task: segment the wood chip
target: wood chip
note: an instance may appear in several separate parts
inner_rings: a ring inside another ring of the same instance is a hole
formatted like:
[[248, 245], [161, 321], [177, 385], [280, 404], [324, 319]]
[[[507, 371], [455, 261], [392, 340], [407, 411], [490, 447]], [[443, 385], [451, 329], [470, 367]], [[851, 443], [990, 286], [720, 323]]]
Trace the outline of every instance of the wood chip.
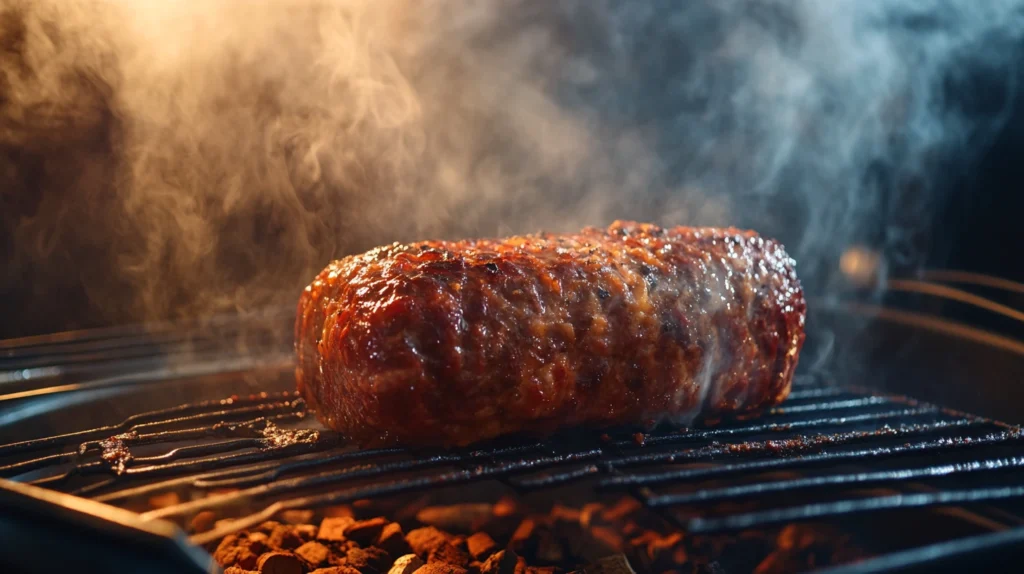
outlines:
[[349, 551], [359, 548], [358, 544], [352, 541], [334, 542], [330, 542], [324, 541], [325, 544], [331, 551], [328, 557], [328, 563], [333, 566], [338, 566], [347, 565], [346, 556]]
[[466, 568], [471, 560], [471, 555], [466, 551], [447, 541], [442, 543], [429, 553], [427, 563], [436, 562], [444, 562]]
[[469, 553], [477, 560], [484, 560], [494, 552], [497, 548], [497, 544], [491, 536], [484, 532], [478, 532], [467, 538], [466, 542]]
[[256, 527], [255, 531], [263, 532], [269, 534], [276, 528], [282, 524], [276, 521], [265, 521]]
[[344, 532], [347, 527], [356, 521], [350, 517], [329, 517], [323, 519], [319, 527], [317, 535], [317, 539], [321, 540], [338, 542], [346, 540]]
[[261, 555], [257, 563], [257, 569], [262, 574], [303, 574], [306, 569], [300, 559], [295, 555], [290, 553], [276, 552], [271, 552]]
[[376, 517], [367, 520], [363, 520], [354, 522], [345, 527], [343, 533], [346, 538], [355, 541], [361, 545], [366, 546], [372, 544], [380, 535], [384, 527], [388, 524], [388, 520], [383, 517]]
[[303, 544], [303, 540], [296, 531], [294, 526], [282, 524], [274, 528], [274, 529], [269, 535], [267, 543], [271, 548], [278, 550], [294, 550]]
[[449, 542], [458, 548], [459, 548], [468, 552], [466, 542], [467, 536], [459, 534], [461, 535], [449, 536]]
[[434, 562], [432, 563], [427, 563], [415, 571], [414, 574], [468, 574], [468, 570], [464, 568], [457, 566], [441, 562]]
[[365, 574], [379, 572], [386, 572], [391, 563], [389, 555], [383, 549], [373, 547], [367, 548], [350, 548], [346, 554], [345, 560], [345, 564], [356, 569]]
[[315, 568], [322, 565], [326, 565], [330, 551], [328, 547], [320, 543], [314, 541], [310, 541], [302, 545], [295, 550], [295, 554], [304, 560], [310, 567]]
[[501, 550], [494, 554], [484, 562], [480, 569], [481, 574], [514, 574], [519, 557], [512, 550]]
[[317, 526], [310, 524], [301, 524], [293, 526], [295, 533], [304, 541], [310, 541], [316, 538], [318, 531]]
[[236, 566], [249, 570], [255, 569], [259, 554], [255, 553], [250, 550], [248, 538], [243, 534], [233, 534], [225, 537], [219, 544], [213, 555], [215, 561], [223, 567]]
[[394, 522], [385, 526], [377, 540], [375, 545], [387, 551], [392, 556], [401, 556], [413, 552], [406, 540], [400, 524]]
[[389, 574], [411, 574], [424, 565], [424, 563], [419, 557], [414, 554], [408, 554], [398, 558], [394, 563], [388, 573]]
[[599, 560], [587, 566], [584, 570], [585, 574], [636, 574], [623, 554], [617, 554]]
[[248, 534], [248, 546], [249, 550], [257, 555], [259, 555], [269, 550], [269, 536], [262, 532], [252, 532]]
[[532, 541], [536, 524], [534, 520], [527, 518], [522, 521], [513, 534], [509, 543], [510, 548], [519, 553], [523, 552]]
[[311, 574], [360, 574], [358, 570], [345, 565], [336, 566], [321, 568], [311, 571]]
[[406, 536], [406, 540], [414, 553], [424, 559], [436, 548], [447, 541], [447, 536], [436, 528], [431, 526], [411, 530]]

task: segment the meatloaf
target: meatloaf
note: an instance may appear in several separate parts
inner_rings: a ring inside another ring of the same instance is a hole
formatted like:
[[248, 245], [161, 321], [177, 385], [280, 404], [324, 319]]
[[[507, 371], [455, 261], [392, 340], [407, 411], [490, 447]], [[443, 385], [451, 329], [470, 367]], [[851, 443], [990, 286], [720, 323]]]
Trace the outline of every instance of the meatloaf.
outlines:
[[543, 435], [565, 427], [651, 426], [661, 422], [686, 425], [696, 420], [755, 413], [782, 401], [788, 393], [804, 337], [805, 303], [793, 262], [780, 244], [748, 230], [659, 226], [617, 221], [606, 229], [588, 228], [577, 234], [536, 234], [509, 238], [393, 244], [330, 263], [301, 294], [295, 331], [298, 389], [323, 423], [363, 445], [460, 446], [509, 434]]

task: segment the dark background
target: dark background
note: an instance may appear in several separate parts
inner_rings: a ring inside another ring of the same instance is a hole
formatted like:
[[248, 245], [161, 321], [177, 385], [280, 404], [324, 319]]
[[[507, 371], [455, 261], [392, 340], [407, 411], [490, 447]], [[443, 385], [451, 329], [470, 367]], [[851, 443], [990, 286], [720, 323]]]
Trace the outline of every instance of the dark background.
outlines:
[[1024, 281], [1024, 174], [1024, 97], [1018, 94], [1011, 118], [979, 161], [954, 177], [949, 184], [952, 188], [949, 200], [936, 217], [937, 248], [929, 258], [931, 265], [974, 271]]
[[[5, 115], [6, 83], [0, 75], [0, 231], [0, 338], [11, 337], [137, 321], [145, 315], [129, 303], [138, 299], [117, 260], [109, 256], [127, 248], [109, 241], [135, 242], [132, 233], [106, 234], [101, 231], [121, 225], [122, 200], [104, 184], [119, 176], [115, 153], [123, 134], [122, 118], [116, 113], [111, 86], [85, 75], [67, 77], [69, 100], [60, 102], [60, 115], [40, 108], [38, 117]], [[983, 126], [1010, 109], [995, 131], [983, 130], [985, 136], [962, 142], [962, 161], [955, 157], [933, 164], [926, 196], [934, 198], [925, 215], [892, 202], [877, 213], [878, 233], [859, 238], [870, 247], [884, 251], [896, 275], [908, 276], [921, 267], [966, 270], [1024, 282], [1024, 90], [1016, 89], [1024, 80], [1017, 68], [961, 70], [947, 84], [943, 104]], [[287, 215], [256, 205], [251, 213], [245, 211], [225, 220], [224, 231], [241, 238], [241, 245], [226, 243], [221, 257], [248, 272], [235, 255], [253, 246], [272, 257], [274, 227], [287, 228]], [[399, 221], [390, 227], [360, 228], [360, 213], [377, 198], [353, 194], [344, 197], [353, 204], [338, 207], [351, 219], [336, 226], [352, 235], [336, 241], [345, 246], [323, 255], [317, 266], [334, 256], [409, 237], [409, 228]], [[898, 296], [889, 299], [895, 303], [920, 306], [962, 321], [1014, 334], [1021, 330], [1017, 322], [932, 298]], [[26, 237], [15, 232], [15, 225], [40, 213], [60, 213], [66, 233], [48, 234], [47, 258], [22, 258], [14, 265], [15, 255], [33, 251], [22, 248]], [[22, 73], [21, 45], [25, 41], [16, 16], [0, 18], [0, 64], [4, 73]], [[737, 215], [736, 225], [753, 227], [788, 242], [786, 226], [756, 221], [758, 210]], [[919, 228], [921, 235], [894, 241], [885, 231], [894, 228]], [[813, 297], [832, 287], [828, 281], [805, 281]], [[452, 217], [455, 234], [475, 233], [474, 225]], [[999, 292], [991, 296], [1009, 304], [1021, 306], [1021, 297]], [[85, 284], [106, 285], [101, 297], [86, 292]], [[660, 94], [661, 77], [651, 76], [651, 94]], [[658, 99], [636, 112], [657, 114]], [[291, 305], [295, 294], [287, 290], [279, 303]], [[624, 217], [629, 217], [630, 198], [621, 199]], [[632, 85], [635, 78], [627, 74], [621, 82]], [[187, 303], [189, 291], [182, 287], [181, 300]], [[909, 217], [925, 221], [892, 223]], [[805, 153], [825, 153], [829, 150], [809, 149]], [[194, 270], [200, 282], [204, 269]], [[904, 249], [915, 255], [903, 258]], [[89, 233], [90, 226], [102, 232]]]

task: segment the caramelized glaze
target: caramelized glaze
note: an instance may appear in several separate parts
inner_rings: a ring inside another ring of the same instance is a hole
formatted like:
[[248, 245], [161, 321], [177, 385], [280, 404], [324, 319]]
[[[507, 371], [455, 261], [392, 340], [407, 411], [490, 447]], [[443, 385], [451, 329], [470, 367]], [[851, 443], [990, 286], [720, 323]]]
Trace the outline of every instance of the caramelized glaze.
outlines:
[[616, 222], [606, 230], [589, 228], [572, 235], [541, 234], [496, 240], [438, 241], [390, 245], [331, 263], [302, 293], [296, 326], [298, 387], [324, 424], [363, 444], [461, 445], [512, 433], [546, 434], [565, 426], [650, 425], [666, 419], [688, 425], [696, 416], [715, 417], [754, 412], [780, 402], [787, 395], [804, 337], [805, 302], [792, 260], [781, 245], [747, 230], [681, 227], [666, 229], [642, 223]]

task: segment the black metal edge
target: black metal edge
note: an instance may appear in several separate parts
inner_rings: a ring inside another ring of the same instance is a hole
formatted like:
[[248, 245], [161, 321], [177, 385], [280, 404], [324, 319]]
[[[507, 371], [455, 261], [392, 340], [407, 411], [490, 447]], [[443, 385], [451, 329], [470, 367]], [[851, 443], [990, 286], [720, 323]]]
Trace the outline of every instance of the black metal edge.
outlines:
[[135, 513], [94, 501], [0, 478], [0, 541], [0, 570], [29, 573], [40, 572], [135, 572], [201, 574], [212, 574], [222, 571], [211, 556], [201, 548], [191, 544], [184, 532], [169, 522], [161, 520], [143, 520]]
[[964, 572], [1018, 572], [1020, 567], [1020, 560], [1024, 555], [1024, 526], [1012, 529], [957, 539], [907, 550], [890, 553], [863, 561], [814, 571], [818, 574], [880, 574], [903, 573]]

